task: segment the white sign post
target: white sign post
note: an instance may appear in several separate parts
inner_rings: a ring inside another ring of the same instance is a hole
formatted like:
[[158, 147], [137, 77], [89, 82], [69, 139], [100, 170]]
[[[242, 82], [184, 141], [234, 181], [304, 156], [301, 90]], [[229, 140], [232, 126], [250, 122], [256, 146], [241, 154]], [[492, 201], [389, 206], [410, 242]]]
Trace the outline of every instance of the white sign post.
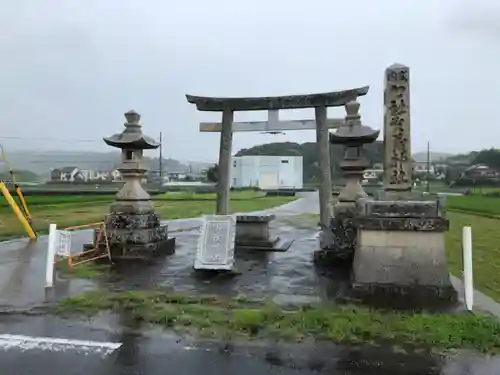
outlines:
[[49, 288], [53, 287], [54, 281], [54, 268], [55, 256], [70, 257], [71, 255], [71, 232], [63, 230], [57, 230], [56, 224], [50, 224], [49, 229], [48, 247], [47, 252], [46, 269], [45, 280], [45, 287]]
[[46, 268], [45, 283], [45, 288], [49, 288], [53, 287], [54, 277], [54, 261], [56, 250], [55, 252], [57, 237], [57, 229], [56, 224], [50, 224], [49, 229], [48, 247], [47, 252]]
[[473, 305], [473, 296], [474, 292], [473, 281], [472, 253], [472, 236], [471, 227], [462, 227], [462, 241], [463, 261], [463, 265], [464, 269], [463, 272], [465, 301], [466, 307], [469, 311], [472, 311]]

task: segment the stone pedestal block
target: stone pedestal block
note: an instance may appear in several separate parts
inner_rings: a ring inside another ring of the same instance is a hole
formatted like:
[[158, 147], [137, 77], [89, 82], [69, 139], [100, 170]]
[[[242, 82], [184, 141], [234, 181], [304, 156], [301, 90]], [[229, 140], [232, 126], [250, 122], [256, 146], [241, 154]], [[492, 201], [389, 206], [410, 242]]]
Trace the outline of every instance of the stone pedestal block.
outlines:
[[269, 222], [275, 219], [275, 215], [241, 215], [236, 217], [236, 228], [235, 245], [236, 249], [264, 250], [267, 251], [285, 251], [289, 249], [293, 241], [282, 240], [278, 237], [270, 237]]
[[428, 202], [380, 201], [360, 200], [357, 205], [359, 212], [367, 216], [358, 219], [357, 224], [358, 233], [353, 265], [353, 289], [361, 297], [382, 306], [389, 307], [432, 307], [455, 302], [457, 297], [450, 281], [445, 252], [445, 232], [450, 227], [438, 202]]
[[326, 228], [327, 233], [320, 240], [321, 250], [314, 252], [314, 262], [323, 266], [333, 266], [351, 264], [353, 259], [356, 246], [357, 234], [356, 220], [353, 218], [346, 217], [348, 218], [330, 218], [330, 223], [329, 228]]
[[[106, 232], [112, 260], [137, 259], [142, 259], [146, 260], [161, 255], [169, 255], [175, 253], [175, 238], [168, 238], [168, 226], [165, 224], [161, 225], [157, 214], [153, 212], [140, 214], [122, 213], [116, 213], [108, 214], [105, 221]], [[94, 244], [97, 241], [98, 231], [94, 231]], [[101, 240], [99, 247], [105, 246], [104, 242]]]

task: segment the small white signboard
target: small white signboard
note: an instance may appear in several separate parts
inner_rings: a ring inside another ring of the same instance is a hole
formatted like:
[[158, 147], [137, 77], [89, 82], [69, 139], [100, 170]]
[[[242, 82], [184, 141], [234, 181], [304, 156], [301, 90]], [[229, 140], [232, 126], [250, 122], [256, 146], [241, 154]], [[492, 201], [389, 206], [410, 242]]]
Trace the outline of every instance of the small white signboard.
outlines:
[[71, 231], [59, 230], [57, 231], [56, 242], [56, 247], [55, 252], [57, 256], [69, 257], [71, 254]]
[[201, 229], [201, 233], [197, 245], [197, 249], [194, 267], [197, 270], [232, 270], [234, 263], [235, 233], [236, 221], [234, 216], [230, 215], [209, 215], [203, 217], [203, 221]]

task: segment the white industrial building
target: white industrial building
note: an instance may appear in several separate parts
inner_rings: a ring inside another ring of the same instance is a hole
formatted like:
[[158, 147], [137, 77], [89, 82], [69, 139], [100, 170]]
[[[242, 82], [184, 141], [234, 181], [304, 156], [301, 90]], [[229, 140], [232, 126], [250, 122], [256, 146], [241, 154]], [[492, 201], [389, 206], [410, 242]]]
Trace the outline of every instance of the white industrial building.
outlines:
[[241, 156], [232, 158], [231, 179], [231, 187], [239, 188], [248, 187], [258, 187], [263, 190], [284, 189], [303, 189], [303, 160], [302, 156], [269, 156], [257, 155], [255, 156]]

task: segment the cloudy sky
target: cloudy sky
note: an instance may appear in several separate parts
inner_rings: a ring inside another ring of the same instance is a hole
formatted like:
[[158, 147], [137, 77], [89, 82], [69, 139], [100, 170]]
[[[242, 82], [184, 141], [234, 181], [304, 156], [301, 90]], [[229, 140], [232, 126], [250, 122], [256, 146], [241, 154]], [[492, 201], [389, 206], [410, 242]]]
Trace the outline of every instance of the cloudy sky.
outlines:
[[[422, 0], [418, 1], [372, 0], [266, 0], [239, 1], [229, 0], [194, 0], [183, 2], [164, 0], [17, 0], [3, 3], [0, 15], [0, 76], [1, 142], [8, 148], [58, 149], [106, 151], [106, 146], [98, 139], [122, 130], [124, 112], [133, 108], [142, 114], [145, 132], [156, 138], [160, 131], [164, 133], [164, 155], [183, 160], [215, 161], [218, 153], [218, 134], [198, 133], [198, 121], [220, 121], [220, 114], [199, 112], [185, 100], [185, 93], [212, 96], [260, 96], [331, 91], [366, 85], [371, 87], [368, 95], [361, 99], [363, 121], [374, 128], [382, 128], [382, 94], [384, 68], [397, 61], [411, 68], [412, 143], [414, 152], [424, 150], [428, 140], [435, 151], [458, 152], [500, 145], [500, 78], [497, 70], [500, 59], [500, 4], [492, 0]], [[272, 136], [253, 133], [237, 133], [234, 138], [234, 151], [257, 144], [279, 141], [309, 142], [315, 139], [314, 130]], [[266, 119], [266, 112], [236, 113], [236, 121]], [[282, 112], [281, 118], [313, 117], [313, 110]], [[343, 109], [330, 109], [329, 117], [343, 116]]]

